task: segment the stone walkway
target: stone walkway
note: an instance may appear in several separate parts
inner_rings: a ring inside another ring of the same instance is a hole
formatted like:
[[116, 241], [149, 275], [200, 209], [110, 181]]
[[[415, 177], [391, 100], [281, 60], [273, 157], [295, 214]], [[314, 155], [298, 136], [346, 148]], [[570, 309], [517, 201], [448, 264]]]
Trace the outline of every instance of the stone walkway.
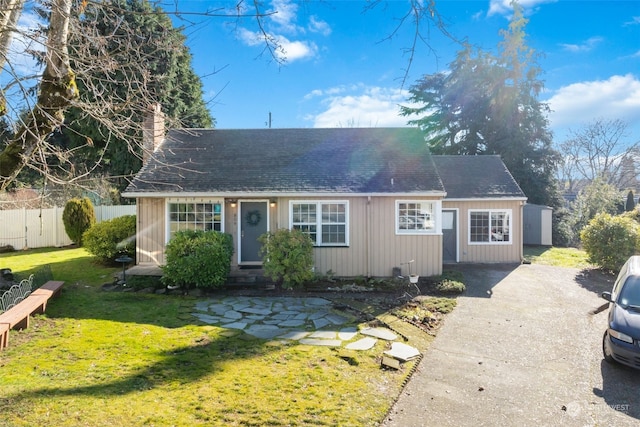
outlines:
[[[228, 329], [242, 330], [246, 333], [261, 339], [272, 340], [296, 341], [302, 344], [345, 348], [349, 350], [367, 350], [373, 348], [379, 339], [392, 342], [400, 339], [391, 329], [378, 327], [359, 329], [350, 325], [357, 321], [346, 313], [334, 311], [330, 300], [314, 297], [261, 297], [225, 296], [217, 298], [208, 298], [197, 303], [193, 315], [204, 323]], [[416, 349], [403, 343], [394, 342], [391, 349], [384, 353], [401, 360], [408, 360], [420, 354]]]

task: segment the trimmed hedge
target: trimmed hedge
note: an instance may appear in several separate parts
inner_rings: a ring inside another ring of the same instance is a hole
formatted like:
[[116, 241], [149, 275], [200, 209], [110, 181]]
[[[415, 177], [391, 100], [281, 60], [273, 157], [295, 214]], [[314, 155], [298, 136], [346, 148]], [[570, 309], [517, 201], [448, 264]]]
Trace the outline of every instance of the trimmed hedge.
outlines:
[[221, 287], [226, 281], [230, 270], [231, 260], [233, 253], [233, 241], [231, 235], [215, 231], [189, 230], [177, 231], [167, 245], [165, 253], [166, 257], [166, 265], [162, 267], [163, 273], [162, 282], [167, 286], [180, 286], [186, 293], [191, 287], [202, 288], [212, 288]]
[[606, 213], [602, 213], [595, 216], [581, 232], [580, 235], [585, 252], [587, 253], [589, 262], [596, 264], [602, 268], [613, 272], [617, 272], [631, 255], [635, 254], [638, 242], [640, 236], [638, 223], [628, 215], [613, 216]]
[[314, 262], [313, 255], [313, 243], [308, 235], [298, 230], [280, 229], [276, 231], [263, 234], [258, 239], [262, 245], [259, 253], [263, 258], [263, 267], [265, 275], [286, 289], [301, 285], [313, 279], [315, 275], [313, 271]]
[[84, 234], [96, 221], [94, 208], [89, 198], [86, 197], [81, 199], [77, 198], [74, 198], [68, 201], [65, 206], [62, 217], [66, 232], [70, 239], [81, 247], [83, 243], [82, 239]]
[[87, 251], [99, 259], [103, 263], [113, 262], [115, 258], [121, 255], [135, 256], [136, 240], [136, 215], [124, 215], [126, 216], [117, 217], [94, 225], [84, 233], [82, 238], [83, 244]]

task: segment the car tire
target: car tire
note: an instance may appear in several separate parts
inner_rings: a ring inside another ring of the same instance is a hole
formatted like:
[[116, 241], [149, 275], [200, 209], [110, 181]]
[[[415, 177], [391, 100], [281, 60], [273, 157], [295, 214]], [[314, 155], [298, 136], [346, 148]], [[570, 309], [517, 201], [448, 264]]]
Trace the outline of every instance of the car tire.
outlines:
[[609, 347], [609, 343], [608, 334], [606, 331], [603, 336], [602, 347], [604, 360], [609, 363], [613, 363], [616, 361], [615, 360], [611, 354], [611, 350]]

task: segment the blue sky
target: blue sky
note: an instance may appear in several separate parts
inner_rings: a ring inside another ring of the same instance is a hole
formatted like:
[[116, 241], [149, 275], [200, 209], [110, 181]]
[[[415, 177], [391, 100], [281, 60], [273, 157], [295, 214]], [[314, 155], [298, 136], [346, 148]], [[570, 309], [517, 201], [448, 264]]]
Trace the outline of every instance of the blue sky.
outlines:
[[[407, 89], [422, 75], [445, 70], [460, 47], [434, 29], [428, 33], [430, 47], [419, 43], [404, 86], [402, 80], [408, 64], [406, 49], [410, 47], [414, 29], [409, 23], [398, 28], [399, 18], [408, 11], [408, 0], [382, 2], [372, 9], [365, 10], [365, 1], [305, 1], [276, 0], [263, 3], [264, 11], [278, 11], [263, 20], [264, 29], [282, 43], [286, 51], [286, 64], [278, 66], [254, 37], [258, 28], [254, 19], [187, 16], [195, 25], [185, 28], [195, 71], [202, 77], [205, 97], [219, 128], [266, 128], [270, 112], [272, 127], [360, 127], [405, 126], [407, 118], [398, 115], [398, 105], [407, 105]], [[553, 111], [549, 116], [557, 143], [566, 137], [568, 129], [577, 130], [596, 118], [621, 119], [629, 124], [629, 141], [640, 141], [640, 1], [574, 1], [522, 0], [529, 22], [526, 28], [527, 44], [543, 55], [539, 62], [544, 72], [545, 91], [539, 99], [549, 103]], [[449, 25], [448, 29], [455, 36], [495, 52], [500, 39], [499, 31], [507, 27], [511, 11], [508, 0], [459, 1], [455, 0], [436, 0], [436, 8]], [[199, 0], [177, 0], [177, 8], [182, 11], [203, 11], [233, 6], [237, 3]]]

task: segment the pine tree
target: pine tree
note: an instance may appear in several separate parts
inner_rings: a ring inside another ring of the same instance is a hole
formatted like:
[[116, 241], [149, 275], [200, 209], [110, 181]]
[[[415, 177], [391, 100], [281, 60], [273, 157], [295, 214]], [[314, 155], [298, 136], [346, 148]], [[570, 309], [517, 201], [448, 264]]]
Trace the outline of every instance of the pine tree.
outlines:
[[419, 126], [424, 130], [432, 151], [437, 154], [475, 155], [480, 154], [499, 154], [531, 202], [558, 207], [561, 203], [554, 172], [561, 157], [552, 147], [552, 135], [548, 128], [548, 106], [536, 99], [544, 86], [538, 77], [541, 71], [536, 62], [536, 53], [525, 44], [526, 35], [524, 31], [527, 21], [523, 15], [522, 7], [514, 2], [514, 13], [507, 30], [502, 31], [503, 41], [496, 56], [466, 44], [450, 65], [450, 72], [426, 75], [410, 88], [410, 100], [419, 107], [402, 107], [402, 115], [419, 117], [408, 122]]

